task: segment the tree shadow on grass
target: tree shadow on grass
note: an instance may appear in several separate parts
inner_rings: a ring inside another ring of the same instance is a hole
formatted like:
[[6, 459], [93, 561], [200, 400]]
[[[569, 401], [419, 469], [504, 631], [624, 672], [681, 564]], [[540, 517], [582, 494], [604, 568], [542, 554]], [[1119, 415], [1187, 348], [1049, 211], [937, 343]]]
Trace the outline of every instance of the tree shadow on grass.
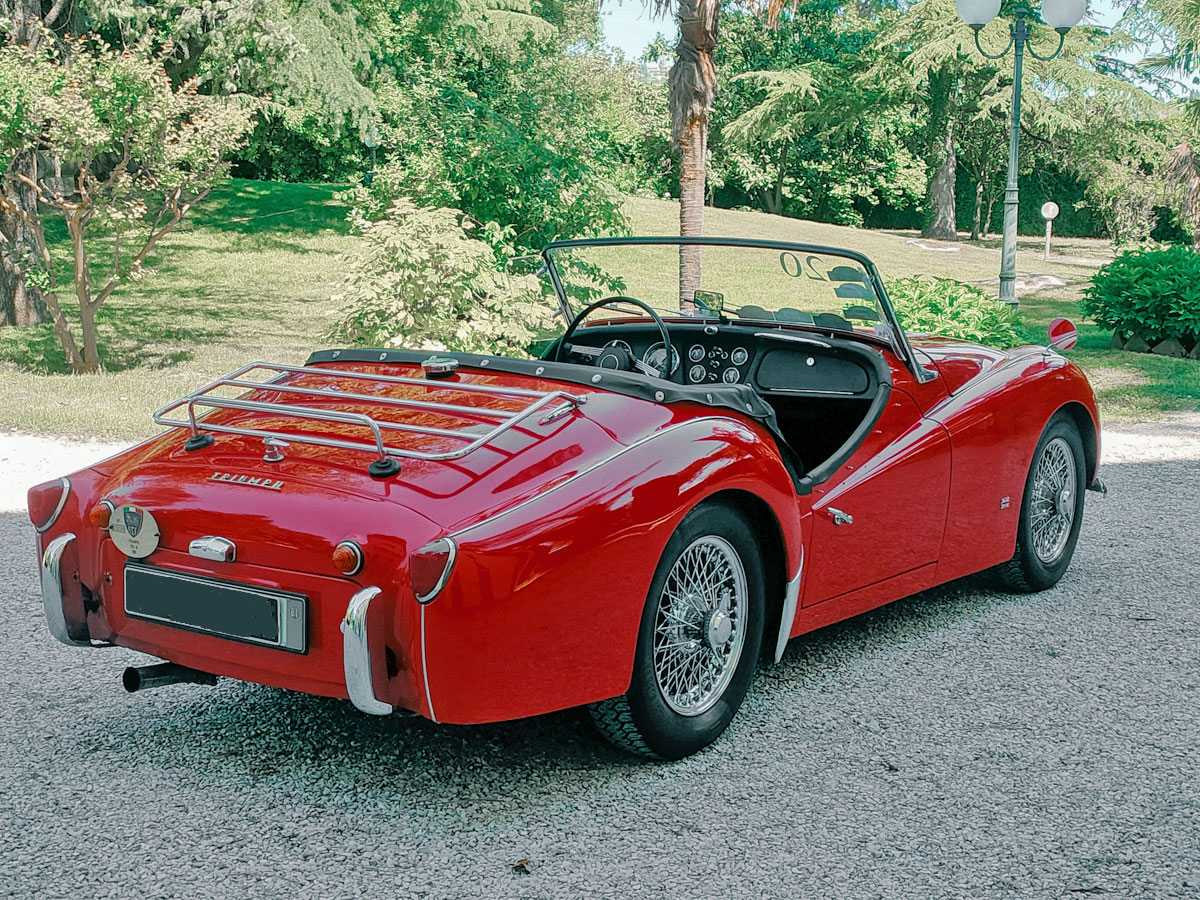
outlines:
[[334, 196], [346, 186], [332, 185], [313, 185], [231, 179], [228, 183], [213, 192], [212, 196], [194, 209], [189, 218], [192, 227], [262, 238], [270, 234], [296, 233], [309, 236], [325, 232], [350, 234], [350, 226], [346, 219], [347, 207]]

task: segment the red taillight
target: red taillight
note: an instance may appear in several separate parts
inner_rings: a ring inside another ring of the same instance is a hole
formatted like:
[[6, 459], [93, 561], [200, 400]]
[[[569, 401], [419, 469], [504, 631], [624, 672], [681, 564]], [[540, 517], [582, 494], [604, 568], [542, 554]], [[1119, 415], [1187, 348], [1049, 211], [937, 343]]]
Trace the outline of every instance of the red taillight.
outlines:
[[352, 541], [343, 541], [337, 545], [332, 556], [332, 562], [335, 569], [341, 573], [348, 576], [356, 574], [361, 570], [364, 560], [362, 551], [358, 544]]
[[34, 486], [28, 491], [27, 500], [30, 520], [38, 533], [43, 533], [53, 526], [65, 506], [70, 490], [70, 481], [65, 477]]
[[447, 537], [436, 540], [422, 547], [409, 557], [409, 577], [413, 592], [417, 600], [423, 604], [432, 601], [444, 586], [452, 570], [456, 556], [457, 548], [453, 540]]

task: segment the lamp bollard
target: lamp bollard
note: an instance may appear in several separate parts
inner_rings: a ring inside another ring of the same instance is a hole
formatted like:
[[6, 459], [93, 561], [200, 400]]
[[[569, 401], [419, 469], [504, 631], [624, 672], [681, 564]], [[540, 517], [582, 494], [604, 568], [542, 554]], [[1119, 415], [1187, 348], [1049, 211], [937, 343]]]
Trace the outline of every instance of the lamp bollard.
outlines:
[[1041, 213], [1046, 221], [1046, 225], [1044, 255], [1044, 260], [1050, 260], [1051, 245], [1052, 223], [1060, 211], [1058, 205], [1052, 201], [1048, 201], [1042, 205]]

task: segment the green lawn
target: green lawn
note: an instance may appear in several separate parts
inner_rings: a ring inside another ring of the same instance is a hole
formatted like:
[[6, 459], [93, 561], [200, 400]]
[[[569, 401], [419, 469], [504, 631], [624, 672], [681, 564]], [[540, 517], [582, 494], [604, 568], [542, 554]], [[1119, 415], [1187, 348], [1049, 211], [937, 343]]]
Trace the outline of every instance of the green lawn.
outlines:
[[[325, 346], [340, 255], [356, 247], [332, 187], [233, 181], [204, 206], [184, 226], [161, 243], [145, 279], [122, 286], [99, 315], [105, 375], [80, 377], [65, 373], [51, 329], [0, 329], [0, 428], [95, 438], [132, 439], [154, 433], [150, 412], [205, 381], [255, 359], [301, 363], [312, 349]], [[874, 258], [885, 277], [915, 274], [944, 275], [975, 283], [994, 278], [999, 262], [994, 238], [987, 247], [963, 244], [957, 252], [939, 252], [914, 245], [915, 234], [867, 231], [738, 211], [708, 210], [705, 228], [707, 234], [784, 239], [853, 247]], [[1080, 348], [1071, 353], [1094, 379], [1107, 421], [1148, 418], [1170, 409], [1200, 407], [1200, 364], [1110, 351], [1107, 334], [1082, 322]], [[1023, 239], [1017, 268], [1023, 273], [1056, 275], [1068, 283], [1021, 299], [1032, 334], [1059, 314], [1081, 321], [1077, 304], [1082, 286], [1110, 249], [1104, 241], [1056, 241], [1055, 250], [1065, 258], [1043, 262], [1038, 238]], [[677, 234], [677, 206], [671, 202], [631, 198], [628, 207], [634, 234]]]

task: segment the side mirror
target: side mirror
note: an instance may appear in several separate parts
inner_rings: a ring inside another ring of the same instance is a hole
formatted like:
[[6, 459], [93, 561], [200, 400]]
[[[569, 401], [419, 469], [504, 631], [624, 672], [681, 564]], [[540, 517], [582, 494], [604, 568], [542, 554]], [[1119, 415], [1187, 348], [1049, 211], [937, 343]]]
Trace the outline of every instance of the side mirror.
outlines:
[[1067, 318], [1055, 318], [1048, 327], [1049, 347], [1058, 350], [1067, 350], [1072, 348], [1078, 343], [1078, 332], [1076, 326]]

